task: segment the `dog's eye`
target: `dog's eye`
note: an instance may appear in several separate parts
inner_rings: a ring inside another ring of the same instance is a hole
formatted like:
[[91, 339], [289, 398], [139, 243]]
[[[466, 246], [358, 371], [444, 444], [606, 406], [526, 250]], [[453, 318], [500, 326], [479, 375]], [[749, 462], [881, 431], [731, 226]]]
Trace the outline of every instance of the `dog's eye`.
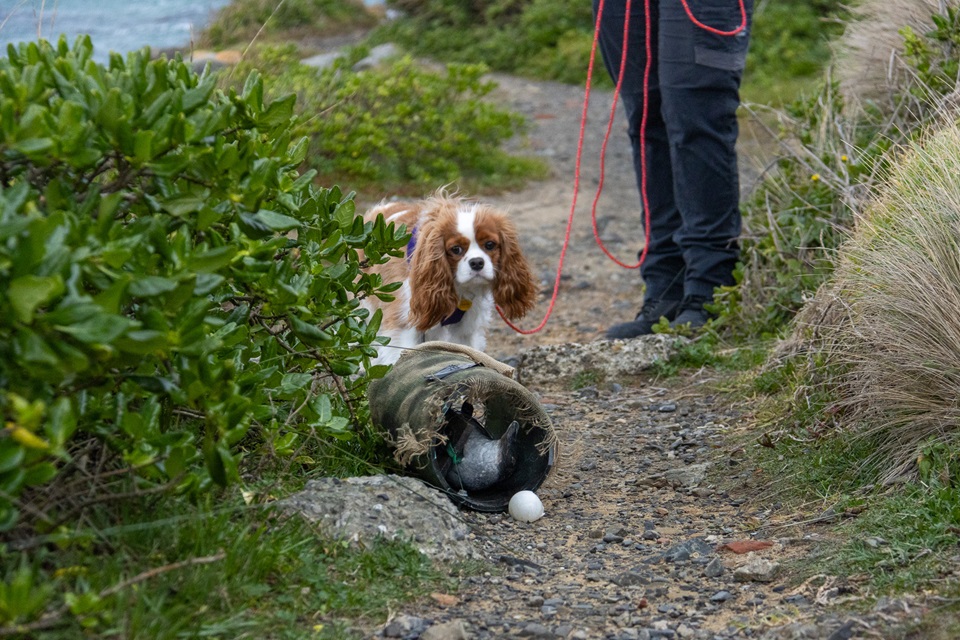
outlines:
[[449, 248], [449, 252], [454, 255], [457, 256], [461, 255], [463, 253], [463, 249], [460, 245], [455, 245]]
[[494, 250], [497, 246], [497, 242], [491, 240], [486, 242], [485, 242], [483, 246], [486, 251], [490, 251]]

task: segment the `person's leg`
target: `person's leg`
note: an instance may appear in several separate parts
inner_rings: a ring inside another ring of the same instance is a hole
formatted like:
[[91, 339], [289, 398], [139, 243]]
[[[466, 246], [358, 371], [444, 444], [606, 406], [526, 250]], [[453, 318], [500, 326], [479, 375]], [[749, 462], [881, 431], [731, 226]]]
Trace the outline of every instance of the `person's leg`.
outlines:
[[[713, 34], [693, 23], [679, 0], [659, 0], [661, 8], [660, 23], [659, 73], [663, 116], [669, 136], [677, 204], [683, 223], [673, 237], [681, 248], [686, 266], [684, 293], [701, 312], [703, 303], [712, 299], [715, 287], [734, 284], [733, 272], [739, 257], [738, 237], [741, 229], [739, 202], [739, 178], [735, 145], [738, 137], [737, 109], [739, 105], [739, 89], [748, 45], [752, 0], [745, 0], [749, 25], [734, 37]], [[696, 19], [708, 26], [725, 31], [734, 30], [742, 21], [738, 0], [690, 0], [688, 4]]]
[[[661, 115], [661, 102], [656, 62], [658, 9], [655, 5], [651, 7], [651, 51], [655, 53], [648, 80], [648, 95], [649, 103], [644, 137], [647, 169], [647, 197], [650, 208], [650, 245], [640, 270], [646, 287], [645, 299], [680, 299], [683, 294], [682, 284], [684, 263], [680, 248], [673, 239], [681, 222], [674, 199], [673, 180], [666, 126]], [[644, 70], [646, 58], [644, 1], [635, 0], [631, 5], [630, 27], [626, 68], [620, 95], [627, 121], [629, 138], [632, 146], [634, 164], [633, 168], [639, 193], [642, 187], [640, 136], [642, 123]], [[615, 83], [618, 76], [622, 53], [625, 6], [623, 0], [605, 0], [598, 45], [607, 70]]]
[[[613, 338], [626, 338], [650, 333], [652, 325], [662, 316], [672, 319], [683, 295], [684, 263], [682, 251], [673, 238], [681, 223], [674, 200], [673, 181], [666, 127], [661, 115], [661, 103], [655, 59], [648, 80], [648, 110], [644, 137], [647, 169], [647, 198], [650, 208], [650, 238], [646, 256], [640, 270], [645, 287], [643, 308], [635, 321], [612, 327], [607, 336]], [[633, 168], [639, 194], [642, 188], [640, 133], [643, 119], [644, 73], [646, 58], [644, 0], [635, 0], [631, 5], [630, 28], [627, 45], [628, 54], [620, 98], [624, 107], [633, 154]], [[624, 0], [605, 0], [598, 44], [606, 69], [613, 81], [617, 81], [622, 55], [625, 8]], [[657, 49], [657, 6], [651, 6], [651, 50], [655, 56]], [[594, 0], [595, 17], [599, 0]]]

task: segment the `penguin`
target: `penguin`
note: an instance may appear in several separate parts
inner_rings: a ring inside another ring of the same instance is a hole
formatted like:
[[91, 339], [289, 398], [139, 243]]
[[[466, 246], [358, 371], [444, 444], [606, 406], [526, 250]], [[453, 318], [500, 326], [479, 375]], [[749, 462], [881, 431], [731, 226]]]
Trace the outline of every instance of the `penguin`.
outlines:
[[520, 424], [514, 420], [499, 439], [492, 438], [487, 430], [476, 420], [470, 419], [466, 428], [468, 432], [463, 440], [462, 454], [450, 467], [445, 476], [447, 481], [452, 488], [469, 492], [480, 491], [491, 487], [512, 474], [517, 461], [517, 456], [515, 444]]

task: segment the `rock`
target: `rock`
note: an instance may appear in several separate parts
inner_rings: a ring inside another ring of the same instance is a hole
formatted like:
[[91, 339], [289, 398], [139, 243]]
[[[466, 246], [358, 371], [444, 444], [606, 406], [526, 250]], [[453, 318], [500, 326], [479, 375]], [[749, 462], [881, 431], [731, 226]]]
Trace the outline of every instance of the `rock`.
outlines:
[[468, 539], [469, 529], [459, 516], [456, 506], [440, 491], [415, 478], [390, 475], [379, 475], [344, 479], [326, 478], [309, 481], [302, 491], [278, 503], [281, 508], [292, 513], [298, 513], [310, 521], [318, 524], [325, 535], [358, 544], [371, 545], [377, 537], [406, 539], [428, 557], [443, 560], [459, 560], [477, 558], [479, 554]]
[[669, 485], [675, 488], [693, 488], [705, 480], [708, 465], [704, 463], [699, 464], [695, 464], [670, 470], [664, 473], [664, 478]]
[[721, 544], [719, 549], [729, 551], [738, 554], [742, 554], [767, 548], [772, 547], [773, 543], [769, 541], [753, 540], [737, 540]]
[[517, 634], [518, 637], [533, 638], [554, 638], [555, 634], [547, 627], [543, 624], [531, 622], [523, 626]]
[[583, 344], [575, 343], [536, 346], [522, 353], [516, 373], [518, 381], [525, 385], [556, 384], [574, 380], [586, 371], [593, 372], [604, 378], [620, 380], [638, 376], [650, 368], [656, 362], [668, 359], [677, 349], [678, 336], [650, 335], [626, 341], [600, 341]]
[[612, 582], [621, 587], [628, 587], [649, 584], [650, 580], [646, 575], [636, 571], [625, 571], [613, 577]]
[[742, 565], [734, 570], [734, 580], [741, 582], [770, 582], [775, 579], [779, 571], [780, 567], [779, 563], [757, 556], [751, 552], [748, 555], [747, 561]]
[[703, 537], [698, 537], [687, 540], [675, 545], [667, 550], [663, 555], [663, 560], [667, 562], [680, 562], [687, 561], [692, 559], [705, 557], [713, 553], [713, 546], [707, 543]]
[[301, 64], [319, 69], [324, 69], [333, 66], [334, 62], [344, 55], [340, 52], [328, 52], [315, 55], [302, 60], [301, 59]]
[[725, 568], [720, 558], [712, 558], [704, 568], [704, 576], [713, 578], [721, 576], [724, 572]]
[[676, 629], [677, 636], [680, 638], [691, 638], [696, 635], [696, 631], [690, 627], [685, 624], [681, 623]]
[[792, 623], [774, 628], [766, 631], [760, 636], [761, 640], [822, 640], [825, 636], [825, 631], [815, 624], [805, 623]]
[[461, 620], [453, 620], [448, 622], [432, 625], [420, 635], [420, 640], [468, 640], [469, 637], [465, 623]]
[[393, 43], [386, 43], [373, 47], [368, 56], [356, 63], [353, 67], [354, 72], [374, 68], [393, 58], [397, 57], [400, 53], [399, 48]]
[[405, 615], [401, 614], [388, 621], [384, 626], [381, 633], [384, 638], [400, 638], [419, 637], [426, 628], [428, 623], [423, 619], [418, 617]]
[[828, 640], [850, 640], [855, 634], [855, 627], [858, 625], [853, 621], [848, 621], [829, 635]]

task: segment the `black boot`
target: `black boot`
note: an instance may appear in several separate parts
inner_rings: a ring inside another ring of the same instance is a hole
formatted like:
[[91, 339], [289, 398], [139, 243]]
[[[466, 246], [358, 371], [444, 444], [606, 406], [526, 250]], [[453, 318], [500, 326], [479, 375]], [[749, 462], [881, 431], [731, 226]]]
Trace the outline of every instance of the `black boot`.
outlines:
[[648, 335], [653, 333], [652, 327], [659, 322], [661, 318], [665, 318], [669, 321], [674, 319], [682, 301], [673, 299], [655, 299], [645, 301], [642, 308], [633, 321], [618, 324], [609, 328], [606, 333], [606, 339], [629, 339], [644, 335]]
[[675, 317], [670, 323], [670, 328], [686, 327], [693, 331], [699, 330], [710, 320], [715, 318], [715, 315], [707, 311], [703, 306], [710, 303], [711, 299], [705, 296], [693, 295], [684, 297], [681, 302], [677, 313]]

